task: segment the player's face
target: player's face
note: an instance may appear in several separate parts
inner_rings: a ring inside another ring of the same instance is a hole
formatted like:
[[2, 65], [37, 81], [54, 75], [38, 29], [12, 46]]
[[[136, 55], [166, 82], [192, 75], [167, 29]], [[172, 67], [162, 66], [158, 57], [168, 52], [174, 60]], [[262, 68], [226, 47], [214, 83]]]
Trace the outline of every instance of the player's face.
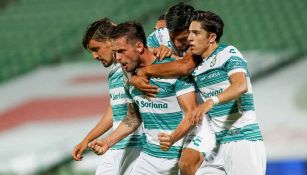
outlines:
[[181, 51], [186, 51], [188, 49], [189, 45], [188, 40], [187, 40], [189, 35], [189, 31], [187, 30], [183, 30], [185, 31], [175, 32], [171, 32], [169, 33], [171, 41], [172, 41], [176, 48], [180, 50]]
[[122, 37], [112, 41], [112, 48], [115, 53], [115, 57], [118, 62], [122, 65], [123, 69], [124, 69], [128, 72], [134, 72], [136, 69], [139, 63], [139, 56], [137, 52], [136, 53], [136, 49], [131, 43], [127, 42], [127, 41], [126, 37]]
[[109, 41], [97, 41], [93, 39], [89, 40], [88, 49], [91, 51], [93, 59], [94, 59], [101, 62], [102, 63], [104, 67], [109, 67], [113, 62], [113, 55], [111, 46], [111, 42]]
[[155, 30], [166, 27], [166, 23], [165, 20], [158, 20], [156, 23], [155, 28], [154, 26], [154, 30]]
[[213, 33], [209, 33], [202, 28], [200, 22], [193, 21], [190, 25], [189, 29], [190, 33], [188, 39], [190, 47], [189, 48], [194, 55], [200, 55], [202, 56], [208, 49], [210, 45], [210, 42], [212, 42], [212, 38]]

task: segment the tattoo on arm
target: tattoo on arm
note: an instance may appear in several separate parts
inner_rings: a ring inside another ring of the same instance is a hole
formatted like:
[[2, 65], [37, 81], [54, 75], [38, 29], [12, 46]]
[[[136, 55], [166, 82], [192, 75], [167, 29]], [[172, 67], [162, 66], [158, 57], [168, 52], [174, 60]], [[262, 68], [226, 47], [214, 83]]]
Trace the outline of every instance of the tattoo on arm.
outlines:
[[140, 114], [136, 105], [132, 103], [128, 103], [128, 111], [126, 116], [123, 120], [122, 122], [130, 127], [130, 128], [135, 129], [142, 123], [142, 118], [141, 120]]

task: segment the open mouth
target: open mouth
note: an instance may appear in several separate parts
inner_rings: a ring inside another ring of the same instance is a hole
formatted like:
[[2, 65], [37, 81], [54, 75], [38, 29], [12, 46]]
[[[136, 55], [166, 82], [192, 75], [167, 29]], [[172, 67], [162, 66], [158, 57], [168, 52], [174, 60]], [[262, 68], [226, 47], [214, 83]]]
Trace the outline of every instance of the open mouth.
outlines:
[[123, 63], [121, 64], [124, 69], [127, 70], [127, 65], [129, 64], [125, 63]]
[[195, 47], [195, 45], [191, 44], [189, 46], [190, 49], [194, 49]]

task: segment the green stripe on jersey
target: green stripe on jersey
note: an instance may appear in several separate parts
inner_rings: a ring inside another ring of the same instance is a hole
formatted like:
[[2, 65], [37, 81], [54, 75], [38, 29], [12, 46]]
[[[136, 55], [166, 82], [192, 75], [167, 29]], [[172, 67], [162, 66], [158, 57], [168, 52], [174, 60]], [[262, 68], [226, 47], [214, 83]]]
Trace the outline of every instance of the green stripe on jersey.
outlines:
[[253, 94], [249, 93], [244, 93], [246, 94], [241, 95], [240, 100], [241, 104], [240, 102], [241, 105], [240, 108], [241, 111], [255, 111], [253, 98]]
[[210, 117], [221, 117], [227, 115], [229, 115], [240, 112], [238, 111], [238, 107], [237, 102], [238, 101], [234, 100], [226, 103], [219, 104], [214, 106], [208, 113]]
[[156, 48], [160, 46], [159, 42], [156, 36], [156, 33], [159, 31], [154, 31], [154, 33], [148, 36], [147, 39], [147, 46], [151, 48]]
[[[158, 81], [150, 79], [150, 85], [157, 86], [159, 87], [159, 92], [157, 93], [155, 98], [162, 98], [171, 96], [175, 96], [176, 95], [175, 92], [174, 87], [171, 83]], [[133, 97], [134, 96], [143, 96], [144, 94], [140, 91], [138, 89], [134, 88], [131, 93]]]
[[243, 126], [245, 127], [235, 129], [227, 130], [219, 132], [216, 133], [216, 138], [218, 143], [226, 143], [234, 141], [245, 140], [254, 141], [259, 140], [263, 140], [258, 124], [250, 124], [250, 125]]
[[112, 106], [113, 120], [115, 121], [119, 121], [123, 119], [126, 115], [128, 110], [127, 103], [123, 104], [113, 105]]
[[108, 77], [109, 85], [109, 89], [115, 89], [113, 88], [123, 87], [123, 72], [121, 66], [118, 64], [116, 64], [112, 69], [109, 74]]
[[170, 159], [179, 158], [181, 154], [182, 147], [180, 146], [171, 146], [169, 150], [167, 151], [163, 151], [161, 150], [159, 145], [152, 144], [148, 143], [146, 143], [143, 147], [143, 152], [149, 155], [154, 157]]
[[236, 56], [231, 56], [223, 65], [224, 68], [225, 66], [226, 71], [229, 72], [233, 70], [241, 68], [247, 71], [247, 62], [240, 57]]
[[195, 77], [198, 88], [208, 87], [209, 86], [220, 83], [221, 82], [228, 81], [228, 77], [227, 73], [223, 67], [216, 67], [218, 68], [214, 68], [202, 73], [196, 77]]
[[182, 115], [183, 115], [181, 111], [180, 112], [168, 113], [159, 114], [155, 113], [141, 113], [142, 118], [144, 123], [144, 127], [147, 129], [154, 129], [171, 130], [175, 130], [179, 124], [183, 117]]
[[144, 134], [142, 135], [132, 135], [127, 137], [123, 139], [119, 142], [111, 147], [111, 149], [122, 149], [128, 147], [133, 147], [137, 146], [142, 147], [146, 142], [146, 138]]

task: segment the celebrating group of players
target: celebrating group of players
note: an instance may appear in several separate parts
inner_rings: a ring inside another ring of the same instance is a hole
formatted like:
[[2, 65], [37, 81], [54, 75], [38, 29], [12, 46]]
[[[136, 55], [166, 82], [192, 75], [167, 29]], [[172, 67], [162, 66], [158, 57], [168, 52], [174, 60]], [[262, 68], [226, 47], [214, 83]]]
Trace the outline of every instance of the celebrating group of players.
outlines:
[[[266, 158], [263, 140], [257, 121], [254, 107], [252, 87], [246, 61], [241, 54], [234, 46], [221, 44], [219, 42], [223, 32], [224, 23], [218, 15], [210, 11], [196, 10], [190, 5], [183, 3], [177, 3], [169, 8], [157, 23], [156, 30], [146, 38], [142, 25], [132, 21], [124, 22], [117, 25], [113, 23], [107, 18], [96, 21], [89, 25], [83, 37], [83, 46], [92, 53], [93, 58], [101, 62], [105, 68], [111, 66], [108, 77], [110, 98], [110, 105], [98, 123], [82, 141], [74, 148], [72, 155], [75, 160], [82, 160], [83, 151], [88, 147], [102, 158], [95, 174], [110, 175], [124, 174], [139, 175], [171, 175], [176, 174], [189, 175], [193, 174], [224, 175], [264, 175], [266, 167]], [[112, 132], [102, 140], [95, 140], [109, 129], [113, 128]]]

